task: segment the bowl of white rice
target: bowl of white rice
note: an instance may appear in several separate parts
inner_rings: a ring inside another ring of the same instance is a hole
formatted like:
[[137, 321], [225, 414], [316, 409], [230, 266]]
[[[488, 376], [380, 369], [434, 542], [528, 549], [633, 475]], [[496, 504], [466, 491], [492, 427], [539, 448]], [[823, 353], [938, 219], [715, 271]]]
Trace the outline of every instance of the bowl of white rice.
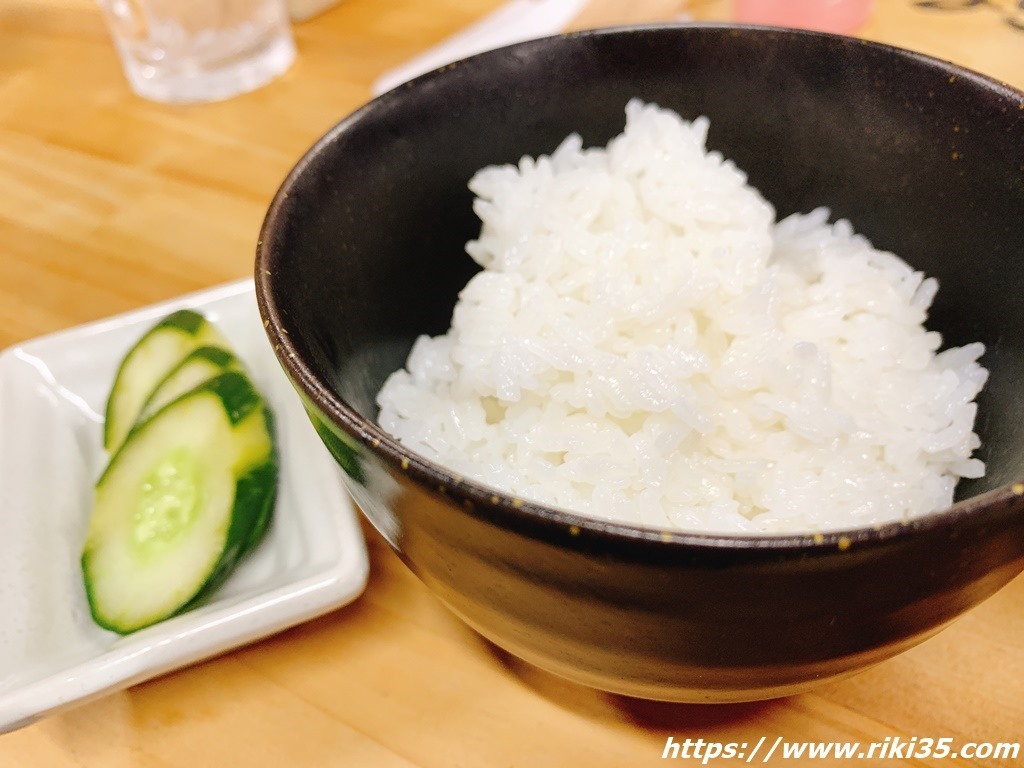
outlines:
[[810, 32], [720, 26], [661, 26], [588, 32], [524, 43], [468, 59], [381, 96], [340, 122], [300, 160], [270, 206], [257, 252], [257, 293], [269, 338], [360, 507], [390, 545], [451, 609], [492, 642], [532, 663], [583, 684], [628, 695], [679, 701], [740, 701], [786, 695], [874, 664], [930, 636], [1024, 570], [1024, 400], [1017, 391], [1024, 359], [1024, 95], [967, 70], [895, 48]]

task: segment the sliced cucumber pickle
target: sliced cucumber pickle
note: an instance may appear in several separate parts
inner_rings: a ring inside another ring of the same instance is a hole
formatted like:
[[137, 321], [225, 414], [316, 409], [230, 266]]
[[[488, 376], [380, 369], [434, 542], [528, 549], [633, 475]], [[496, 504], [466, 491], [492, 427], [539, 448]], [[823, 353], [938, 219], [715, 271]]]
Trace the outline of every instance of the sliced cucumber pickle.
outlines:
[[82, 567], [90, 608], [97, 624], [125, 635], [180, 612], [200, 602], [227, 577], [243, 555], [253, 548], [267, 529], [277, 490], [277, 460], [272, 417], [262, 397], [242, 371], [230, 370], [210, 378], [161, 407], [130, 430], [95, 487], [95, 503], [82, 556]]
[[227, 370], [242, 370], [242, 366], [235, 355], [226, 349], [215, 346], [202, 346], [191, 351], [158, 382], [140, 409], [138, 420], [144, 420], [168, 403], [207, 380]]
[[223, 347], [227, 346], [225, 339], [205, 317], [191, 310], [180, 310], [169, 315], [150, 329], [127, 354], [118, 371], [107, 403], [104, 431], [104, 447], [113, 454], [137, 420], [144, 405], [158, 383], [192, 351], [201, 346], [213, 345]]

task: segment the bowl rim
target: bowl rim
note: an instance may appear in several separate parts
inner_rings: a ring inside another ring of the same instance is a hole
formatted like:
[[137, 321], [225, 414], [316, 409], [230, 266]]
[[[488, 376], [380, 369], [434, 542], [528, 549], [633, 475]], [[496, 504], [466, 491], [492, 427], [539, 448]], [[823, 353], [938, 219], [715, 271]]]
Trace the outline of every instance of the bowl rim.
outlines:
[[407, 448], [327, 386], [298, 353], [275, 300], [273, 263], [278, 252], [276, 242], [283, 232], [288, 198], [304, 177], [307, 168], [339, 138], [368, 115], [401, 97], [401, 92], [444, 77], [448, 70], [478, 65], [492, 57], [525, 47], [558, 45], [560, 40], [636, 34], [708, 31], [733, 36], [749, 35], [823, 39], [831, 45], [861, 45], [944, 72], [952, 80], [963, 79], [997, 97], [1016, 102], [1024, 111], [1024, 93], [1009, 84], [945, 60], [897, 46], [831, 33], [762, 25], [678, 22], [613, 26], [553, 35], [517, 43], [477, 54], [419, 76], [368, 101], [337, 122], [302, 155], [279, 186], [267, 210], [256, 245], [255, 274], [256, 297], [265, 330], [278, 360], [300, 393], [330, 421], [396, 470], [411, 477], [423, 490], [462, 499], [461, 511], [505, 528], [540, 528], [551, 539], [567, 534], [572, 539], [648, 543], [699, 551], [753, 551], [785, 556], [885, 545], [910, 535], [947, 528], [972, 520], [986, 511], [1007, 506], [1024, 507], [1024, 477], [951, 505], [910, 519], [817, 532], [759, 533], [699, 532], [605, 520], [523, 498], [465, 477]]

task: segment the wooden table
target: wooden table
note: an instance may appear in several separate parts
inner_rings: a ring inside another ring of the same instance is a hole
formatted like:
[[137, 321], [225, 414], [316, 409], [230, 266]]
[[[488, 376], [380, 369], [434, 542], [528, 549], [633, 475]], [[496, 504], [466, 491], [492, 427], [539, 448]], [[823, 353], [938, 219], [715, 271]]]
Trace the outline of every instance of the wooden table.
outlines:
[[[502, 657], [453, 619], [368, 529], [372, 571], [366, 595], [345, 609], [239, 651], [97, 701], [0, 738], [1, 768], [275, 766], [442, 767], [659, 766], [666, 737], [755, 742], [762, 735], [791, 739], [880, 740], [888, 736], [952, 737], [958, 741], [1024, 741], [1024, 577], [923, 645], [852, 679], [792, 699], [758, 704], [711, 707], [638, 703], [580, 688]], [[332, 123], [367, 99], [373, 78], [498, 6], [497, 0], [349, 0], [295, 30], [301, 58], [285, 77], [255, 93], [213, 106], [172, 107], [146, 103], [129, 93], [98, 13], [89, 0], [6, 0], [0, 7], [0, 346], [250, 274], [257, 229], [273, 191], [301, 152]], [[1009, 23], [1023, 16], [1009, 0], [962, 11], [924, 10], [908, 0], [879, 0], [865, 35], [952, 58], [1024, 87], [1024, 31]], [[726, 17], [729, 4], [714, 0], [691, 6], [699, 18]], [[969, 762], [932, 759], [917, 764], [947, 766]]]

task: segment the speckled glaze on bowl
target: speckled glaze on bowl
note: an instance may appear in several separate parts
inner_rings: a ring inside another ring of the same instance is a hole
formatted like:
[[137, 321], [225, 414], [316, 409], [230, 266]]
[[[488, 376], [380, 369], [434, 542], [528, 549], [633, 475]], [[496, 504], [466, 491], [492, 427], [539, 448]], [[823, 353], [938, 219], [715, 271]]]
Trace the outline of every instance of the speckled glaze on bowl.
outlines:
[[[918, 643], [1003, 586], [1024, 568], [1024, 397], [1024, 94], [968, 71], [912, 53], [846, 38], [797, 31], [713, 26], [674, 26], [583, 33], [525, 43], [469, 59], [385, 94], [341, 122], [300, 161], [275, 198], [265, 221], [257, 258], [257, 295], [270, 339], [326, 444], [348, 473], [350, 490], [366, 515], [427, 585], [483, 636], [528, 661], [583, 684], [634, 696], [678, 701], [735, 701], [781, 696], [866, 667]], [[479, 167], [552, 151], [566, 134], [579, 130], [587, 144], [603, 144], [622, 129], [624, 103], [634, 95], [674, 109], [686, 117], [711, 116], [710, 146], [735, 160], [782, 215], [827, 204], [882, 247], [896, 252], [943, 283], [930, 323], [951, 345], [981, 339], [992, 378], [979, 400], [986, 479], [963, 483], [955, 507], [908, 524], [814, 536], [743, 538], [662, 532], [610, 524], [531, 504], [464, 480], [406, 451], [376, 426], [374, 396], [389, 372], [401, 366], [416, 335], [446, 330], [457, 292], [476, 269], [462, 248], [479, 230], [465, 183]]]

